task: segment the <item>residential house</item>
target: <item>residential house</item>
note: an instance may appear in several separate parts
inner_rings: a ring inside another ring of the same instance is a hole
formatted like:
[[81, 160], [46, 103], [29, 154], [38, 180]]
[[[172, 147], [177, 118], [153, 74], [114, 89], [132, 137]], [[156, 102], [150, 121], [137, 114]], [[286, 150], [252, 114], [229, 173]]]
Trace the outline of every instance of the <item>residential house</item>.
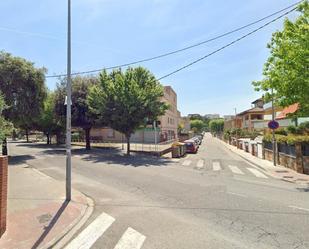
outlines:
[[264, 103], [262, 98], [260, 98], [252, 102], [253, 107], [249, 109], [237, 114], [236, 119], [240, 119], [241, 124], [239, 128], [246, 129], [250, 131], [251, 131], [255, 128], [254, 125], [255, 122], [260, 120], [264, 120], [264, 109], [263, 107]]

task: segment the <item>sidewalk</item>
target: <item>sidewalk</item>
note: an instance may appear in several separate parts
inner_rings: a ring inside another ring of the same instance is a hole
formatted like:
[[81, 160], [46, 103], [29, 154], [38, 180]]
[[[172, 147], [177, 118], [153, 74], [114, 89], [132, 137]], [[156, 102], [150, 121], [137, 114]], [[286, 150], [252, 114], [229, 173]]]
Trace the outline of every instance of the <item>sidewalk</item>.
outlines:
[[63, 182], [60, 182], [32, 168], [25, 164], [9, 165], [9, 178], [7, 228], [5, 233], [0, 240], [0, 249], [6, 249], [47, 248], [52, 246], [72, 229], [79, 224], [81, 219], [93, 209], [88, 204], [88, 199], [82, 193], [73, 190], [72, 195], [72, 201], [68, 203], [65, 200], [65, 186]]
[[267, 173], [273, 177], [278, 179], [294, 183], [304, 185], [308, 185], [309, 187], [309, 175], [301, 174], [294, 171], [288, 168], [279, 165], [277, 166], [273, 166], [273, 163], [267, 160], [262, 159], [254, 156], [240, 149], [238, 149], [234, 146], [230, 145], [219, 139], [218, 139], [221, 143], [225, 145], [229, 150], [237, 154], [244, 159], [253, 164]]

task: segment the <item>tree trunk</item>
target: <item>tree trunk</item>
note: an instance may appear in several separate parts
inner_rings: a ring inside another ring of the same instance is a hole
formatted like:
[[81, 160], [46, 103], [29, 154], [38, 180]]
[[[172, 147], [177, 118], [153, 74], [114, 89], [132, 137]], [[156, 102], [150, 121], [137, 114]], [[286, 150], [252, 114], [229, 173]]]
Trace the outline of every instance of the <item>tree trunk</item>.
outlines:
[[86, 150], [90, 150], [91, 149], [90, 142], [90, 129], [92, 128], [86, 128], [85, 130], [84, 128], [85, 134], [86, 146]]
[[52, 144], [50, 142], [50, 134], [48, 133], [46, 133], [47, 141], [47, 145], [48, 145]]
[[25, 133], [26, 131], [26, 140], [28, 144], [29, 142], [29, 138], [28, 129], [26, 129]]
[[131, 155], [130, 154], [130, 135], [126, 135], [127, 143], [127, 156]]

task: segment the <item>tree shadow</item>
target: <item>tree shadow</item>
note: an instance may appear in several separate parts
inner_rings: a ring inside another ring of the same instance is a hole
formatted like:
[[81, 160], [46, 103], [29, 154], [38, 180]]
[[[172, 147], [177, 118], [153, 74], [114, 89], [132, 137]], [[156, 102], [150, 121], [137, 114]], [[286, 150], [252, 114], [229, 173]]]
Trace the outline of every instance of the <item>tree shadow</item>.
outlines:
[[64, 148], [65, 148], [65, 145], [61, 145], [53, 144], [49, 145], [42, 143], [17, 143], [16, 146], [21, 147], [36, 148], [45, 149]]
[[26, 163], [26, 161], [30, 160], [35, 159], [35, 157], [30, 155], [16, 155], [14, 156], [9, 156], [8, 158], [8, 162], [9, 166], [15, 166], [21, 164]]
[[39, 247], [40, 243], [41, 244], [48, 234], [52, 229], [57, 222], [59, 218], [66, 208], [68, 206], [69, 202], [70, 201], [64, 201], [59, 209], [52, 219], [49, 223], [48, 226], [44, 227], [44, 231], [38, 239], [31, 248], [31, 249], [35, 249]]
[[99, 153], [88, 153], [88, 155], [82, 158], [82, 160], [91, 162], [96, 163], [104, 163], [113, 165], [138, 167], [142, 166], [146, 167], [159, 166], [167, 166], [173, 163], [171, 160], [150, 155], [145, 154], [133, 153], [129, 156], [125, 155], [117, 150], [113, 151], [109, 150], [107, 151], [103, 151]]

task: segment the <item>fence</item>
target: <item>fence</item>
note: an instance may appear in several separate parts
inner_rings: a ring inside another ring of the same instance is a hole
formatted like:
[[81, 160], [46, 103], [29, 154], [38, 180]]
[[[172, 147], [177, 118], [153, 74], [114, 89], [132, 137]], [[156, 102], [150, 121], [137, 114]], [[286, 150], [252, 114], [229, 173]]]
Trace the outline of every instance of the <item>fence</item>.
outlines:
[[[277, 164], [294, 170], [300, 173], [309, 174], [309, 143], [297, 143], [294, 145], [290, 145], [286, 143], [279, 143], [275, 145], [276, 160]], [[224, 141], [228, 143], [255, 156], [269, 161], [273, 161], [273, 144], [270, 142], [265, 142], [252, 140], [248, 139], [232, 137]]]
[[[164, 154], [170, 152], [169, 149], [170, 149], [172, 144], [176, 141], [176, 139], [173, 139], [155, 144], [153, 143], [147, 143], [143, 142], [139, 143], [133, 142], [130, 143], [130, 147], [131, 151], [136, 152], [143, 152], [157, 154]], [[92, 147], [111, 149], [116, 149], [125, 150], [125, 152], [127, 148], [127, 144], [126, 141], [119, 142], [104, 140], [95, 139], [91, 139], [90, 142]], [[76, 138], [72, 140], [72, 145], [85, 146], [85, 140]]]

